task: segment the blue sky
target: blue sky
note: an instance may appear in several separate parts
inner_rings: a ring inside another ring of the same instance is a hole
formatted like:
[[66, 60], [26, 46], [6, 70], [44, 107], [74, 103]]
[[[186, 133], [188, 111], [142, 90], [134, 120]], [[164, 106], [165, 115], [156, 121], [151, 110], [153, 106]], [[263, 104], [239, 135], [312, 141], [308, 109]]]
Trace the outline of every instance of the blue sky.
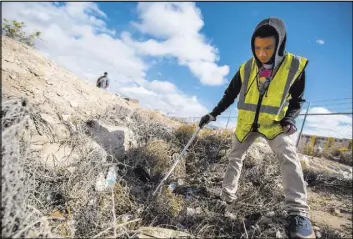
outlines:
[[[157, 109], [165, 114], [179, 116], [194, 116], [199, 117], [212, 110], [222, 97], [225, 89], [241, 64], [252, 57], [250, 40], [254, 27], [264, 18], [275, 16], [283, 19], [287, 28], [287, 51], [308, 58], [309, 62], [306, 72], [306, 84], [305, 97], [307, 101], [314, 102], [312, 113], [327, 113], [335, 111], [351, 112], [352, 102], [352, 2], [346, 2], [179, 2], [175, 3], [157, 2], [142, 3], [130, 2], [62, 2], [58, 3], [40, 2], [9, 2], [1, 4], [3, 17], [26, 22], [28, 32], [38, 30], [42, 32], [41, 40], [36, 40], [36, 48], [47, 57], [89, 83], [94, 84], [96, 80], [103, 72], [108, 71], [111, 80], [110, 93], [138, 99], [143, 107]], [[329, 125], [330, 134], [339, 131], [349, 132], [351, 138], [352, 115], [336, 117], [330, 115], [324, 123], [321, 116], [317, 119], [311, 118], [311, 126]], [[220, 116], [227, 117], [232, 109], [232, 115], [237, 116], [236, 104]], [[227, 119], [217, 120], [218, 125], [225, 125]], [[329, 100], [349, 98], [338, 102]], [[232, 119], [230, 125], [235, 126], [235, 119]], [[343, 122], [345, 128], [340, 128]]]
[[[249, 40], [254, 27], [260, 20], [269, 16], [278, 16], [284, 20], [287, 28], [288, 39], [287, 44], [287, 51], [309, 58], [307, 72], [306, 99], [310, 101], [352, 97], [352, 3], [317, 2], [300, 2], [238, 3], [205, 3], [196, 4], [201, 8], [206, 23], [204, 32], [212, 38], [220, 50], [221, 62], [231, 65], [231, 74], [236, 71], [238, 66], [251, 55]], [[317, 40], [324, 40], [324, 45], [316, 44]], [[216, 92], [220, 94], [222, 90], [217, 88]], [[209, 88], [206, 93], [211, 93]]]
[[[267, 17], [272, 16], [280, 17], [285, 21], [288, 37], [286, 50], [308, 58], [307, 79], [305, 94], [306, 101], [312, 101], [347, 98], [352, 98], [352, 3], [346, 2], [221, 2], [197, 2], [196, 6], [200, 9], [205, 24], [201, 31], [206, 37], [219, 51], [219, 65], [229, 65], [230, 71], [226, 78], [230, 81], [239, 66], [251, 56], [250, 43], [250, 38], [254, 28], [258, 22]], [[148, 72], [147, 79], [162, 78], [157, 74], [160, 72], [187, 94], [196, 94], [205, 105], [210, 109], [216, 104], [222, 95], [227, 84], [216, 86], [210, 86], [202, 85], [185, 67], [181, 67], [173, 60], [160, 62]], [[124, 3], [98, 3], [99, 7], [109, 16], [108, 26], [119, 31], [129, 29], [133, 31], [129, 21], [136, 18], [136, 3], [126, 2]], [[337, 109], [350, 108], [350, 104], [342, 105]], [[318, 44], [318, 40], [322, 40], [324, 44]], [[328, 106], [333, 110], [333, 106]]]

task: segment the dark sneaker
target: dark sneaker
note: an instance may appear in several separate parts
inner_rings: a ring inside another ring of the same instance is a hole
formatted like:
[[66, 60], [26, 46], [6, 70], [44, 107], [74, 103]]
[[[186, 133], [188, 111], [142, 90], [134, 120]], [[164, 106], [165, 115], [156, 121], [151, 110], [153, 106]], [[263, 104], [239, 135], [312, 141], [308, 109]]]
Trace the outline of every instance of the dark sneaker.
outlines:
[[305, 217], [298, 215], [292, 215], [288, 217], [289, 223], [289, 237], [293, 239], [296, 238], [316, 238], [315, 235], [312, 225], [310, 221], [307, 217]]
[[210, 198], [223, 201], [227, 203], [229, 205], [236, 199], [231, 199], [225, 195], [224, 194], [222, 191], [222, 189], [217, 187], [218, 188], [212, 188], [208, 189], [209, 195]]

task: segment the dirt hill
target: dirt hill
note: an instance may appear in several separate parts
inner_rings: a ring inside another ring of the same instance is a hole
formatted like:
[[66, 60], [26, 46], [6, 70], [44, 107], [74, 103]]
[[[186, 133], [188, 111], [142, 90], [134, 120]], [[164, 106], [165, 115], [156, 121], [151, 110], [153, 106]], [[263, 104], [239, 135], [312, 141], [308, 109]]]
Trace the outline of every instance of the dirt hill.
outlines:
[[[257, 142], [247, 151], [237, 202], [225, 208], [214, 198], [221, 185], [223, 174], [227, 164], [227, 152], [231, 145], [231, 131], [203, 129], [184, 157], [180, 162], [163, 189], [156, 198], [151, 198], [151, 194], [195, 130], [195, 125], [184, 124], [165, 117], [157, 111], [143, 109], [138, 105], [102, 90], [70, 73], [44, 57], [36, 51], [3, 36], [2, 43], [2, 201], [3, 208], [2, 237], [120, 237], [158, 238], [187, 236], [206, 237], [269, 237], [286, 238], [286, 220], [278, 161], [266, 143]], [[321, 158], [309, 158], [301, 155], [305, 178], [308, 184], [312, 218], [318, 238], [346, 237], [352, 235], [351, 174], [353, 168]]]

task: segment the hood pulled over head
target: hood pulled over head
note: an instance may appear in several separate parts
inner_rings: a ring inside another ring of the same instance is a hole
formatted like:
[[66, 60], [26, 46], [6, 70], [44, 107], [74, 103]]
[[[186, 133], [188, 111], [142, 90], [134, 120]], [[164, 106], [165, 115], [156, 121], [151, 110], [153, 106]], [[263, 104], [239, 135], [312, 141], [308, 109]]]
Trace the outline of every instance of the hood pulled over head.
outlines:
[[255, 39], [256, 37], [261, 35], [261, 32], [267, 32], [271, 34], [271, 31], [276, 40], [276, 47], [273, 55], [269, 63], [267, 64], [274, 64], [273, 68], [274, 67], [275, 67], [281, 62], [283, 58], [285, 53], [286, 35], [286, 31], [284, 22], [280, 19], [275, 17], [271, 17], [261, 21], [256, 27], [252, 36], [251, 40], [251, 44], [252, 52], [256, 60], [257, 65], [261, 67], [262, 64], [256, 56], [254, 46]]

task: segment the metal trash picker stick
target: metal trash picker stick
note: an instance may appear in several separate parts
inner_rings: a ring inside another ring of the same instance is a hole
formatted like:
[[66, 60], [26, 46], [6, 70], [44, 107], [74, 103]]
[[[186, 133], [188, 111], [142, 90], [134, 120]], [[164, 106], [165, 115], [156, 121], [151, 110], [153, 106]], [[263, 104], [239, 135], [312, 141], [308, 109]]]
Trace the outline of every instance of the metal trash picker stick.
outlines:
[[187, 144], [182, 151], [178, 158], [177, 158], [167, 174], [164, 177], [161, 181], [157, 188], [156, 189], [153, 193], [152, 196], [154, 196], [159, 189], [163, 184], [164, 182], [170, 175], [178, 163], [181, 158], [188, 148], [193, 141], [194, 139], [201, 129], [200, 127], [197, 127], [197, 130], [196, 130], [191, 138]]

